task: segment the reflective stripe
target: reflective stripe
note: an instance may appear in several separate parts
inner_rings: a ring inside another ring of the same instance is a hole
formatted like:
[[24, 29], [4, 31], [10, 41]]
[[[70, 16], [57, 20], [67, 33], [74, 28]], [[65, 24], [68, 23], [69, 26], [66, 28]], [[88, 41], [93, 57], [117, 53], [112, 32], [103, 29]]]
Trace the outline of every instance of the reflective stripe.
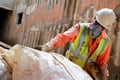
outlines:
[[[74, 62], [79, 65], [80, 66], [82, 67], [82, 65], [83, 67], [86, 60], [87, 60], [88, 54], [88, 45], [82, 45], [83, 43], [84, 42], [88, 44], [87, 42], [89, 41], [89, 35], [87, 31], [87, 27], [83, 24], [80, 29], [80, 31], [74, 43], [73, 43], [71, 48], [70, 49], [70, 50], [72, 54], [73, 55], [70, 55], [74, 57], [73, 62]], [[102, 38], [99, 43], [97, 47], [94, 52], [93, 52], [91, 56], [88, 60], [88, 62], [95, 62], [99, 54], [100, 55], [105, 49], [106, 45], [108, 41], [107, 39]], [[77, 61], [78, 59], [79, 58], [79, 59], [79, 63], [77, 63], [74, 61]], [[74, 58], [77, 57], [78, 57], [78, 58]]]
[[103, 52], [108, 42], [108, 40], [107, 38], [104, 42], [104, 46], [103, 44], [101, 51], [99, 55]]
[[105, 49], [106, 45], [107, 47], [108, 39], [103, 39], [105, 38], [101, 39], [101, 40], [97, 48], [89, 59], [91, 59], [95, 62], [97, 58], [98, 55], [102, 54], [102, 53]]
[[80, 28], [80, 29], [79, 33], [77, 37], [72, 45], [71, 49], [72, 47], [75, 51], [76, 50], [79, 44], [78, 44], [80, 41], [80, 37], [81, 39], [82, 34], [84, 31], [84, 26], [83, 24]]
[[84, 30], [81, 37], [80, 38], [77, 49], [76, 48], [76, 53], [79, 54], [79, 51], [81, 47], [85, 37], [86, 33], [86, 27], [84, 27], [84, 29], [82, 30]]
[[72, 53], [85, 61], [86, 59], [86, 57], [82, 56], [79, 52], [83, 42], [85, 37], [86, 32], [86, 28], [83, 24], [81, 27], [82, 30], [83, 28], [83, 31], [81, 37], [79, 37], [79, 42], [76, 50], [73, 50], [73, 48], [70, 48], [70, 50]]
[[[80, 58], [84, 61], [86, 61], [87, 59], [87, 57], [82, 56], [80, 53], [76, 53], [76, 51], [71, 48], [70, 47], [70, 51], [76, 56]], [[89, 59], [88, 60], [88, 62], [95, 62], [95, 60]]]
[[78, 53], [76, 53], [76, 51], [71, 48], [70, 47], [70, 51], [76, 56], [80, 58], [85, 61], [86, 61], [87, 58]]

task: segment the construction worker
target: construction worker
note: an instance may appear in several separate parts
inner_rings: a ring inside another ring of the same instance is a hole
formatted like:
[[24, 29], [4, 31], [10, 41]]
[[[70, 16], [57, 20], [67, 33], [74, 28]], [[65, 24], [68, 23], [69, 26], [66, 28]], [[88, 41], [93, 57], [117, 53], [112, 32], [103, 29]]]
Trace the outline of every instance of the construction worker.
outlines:
[[[42, 46], [42, 51], [50, 51], [58, 48], [66, 44], [67, 42], [72, 41], [72, 45], [70, 49], [66, 54], [66, 57], [73, 62], [86, 70], [93, 78], [93, 79], [97, 80], [97, 72], [99, 72], [99, 70], [102, 74], [104, 79], [106, 80], [109, 75], [107, 67], [107, 63], [109, 58], [110, 48], [110, 41], [107, 35], [106, 30], [111, 30], [112, 27], [111, 27], [114, 22], [116, 17], [112, 9], [104, 8], [100, 10], [96, 13], [95, 19], [93, 23], [78, 23], [72, 27], [68, 30], [63, 33], [58, 34], [58, 35], [43, 45]], [[100, 80], [102, 80], [101, 78]], [[39, 49], [39, 46], [38, 47]], [[88, 67], [90, 68], [87, 68]]]

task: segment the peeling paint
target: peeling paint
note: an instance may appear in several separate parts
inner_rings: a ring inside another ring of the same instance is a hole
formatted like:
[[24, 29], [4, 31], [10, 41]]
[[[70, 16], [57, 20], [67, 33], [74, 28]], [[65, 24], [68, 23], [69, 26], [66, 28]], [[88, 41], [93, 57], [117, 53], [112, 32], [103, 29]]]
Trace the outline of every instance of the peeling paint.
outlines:
[[31, 31], [39, 31], [39, 26], [35, 25], [33, 25], [30, 30]]
[[33, 13], [36, 8], [38, 4], [34, 4], [34, 5], [29, 6], [26, 11], [26, 15], [31, 15], [29, 14]]

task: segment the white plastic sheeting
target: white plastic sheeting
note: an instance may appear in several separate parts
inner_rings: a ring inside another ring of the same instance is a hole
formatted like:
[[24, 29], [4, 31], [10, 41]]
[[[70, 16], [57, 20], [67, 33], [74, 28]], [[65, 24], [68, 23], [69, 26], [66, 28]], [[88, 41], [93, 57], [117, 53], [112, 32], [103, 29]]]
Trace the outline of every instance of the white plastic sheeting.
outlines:
[[53, 53], [49, 53], [36, 50], [28, 47], [17, 45], [16, 45], [13, 47], [8, 51], [7, 52], [5, 56], [4, 57], [9, 64], [12, 70], [12, 80], [92, 80], [92, 78], [81, 68], [75, 64], [73, 63], [63, 56], [59, 54]]

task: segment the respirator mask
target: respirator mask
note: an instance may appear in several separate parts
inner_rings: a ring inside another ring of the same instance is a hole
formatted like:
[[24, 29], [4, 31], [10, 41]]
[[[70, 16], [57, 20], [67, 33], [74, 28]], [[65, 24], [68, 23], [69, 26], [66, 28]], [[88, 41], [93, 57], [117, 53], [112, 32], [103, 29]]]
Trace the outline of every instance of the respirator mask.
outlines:
[[98, 24], [94, 25], [93, 24], [90, 28], [89, 32], [89, 36], [93, 39], [95, 39], [101, 34], [102, 30], [102, 26]]

